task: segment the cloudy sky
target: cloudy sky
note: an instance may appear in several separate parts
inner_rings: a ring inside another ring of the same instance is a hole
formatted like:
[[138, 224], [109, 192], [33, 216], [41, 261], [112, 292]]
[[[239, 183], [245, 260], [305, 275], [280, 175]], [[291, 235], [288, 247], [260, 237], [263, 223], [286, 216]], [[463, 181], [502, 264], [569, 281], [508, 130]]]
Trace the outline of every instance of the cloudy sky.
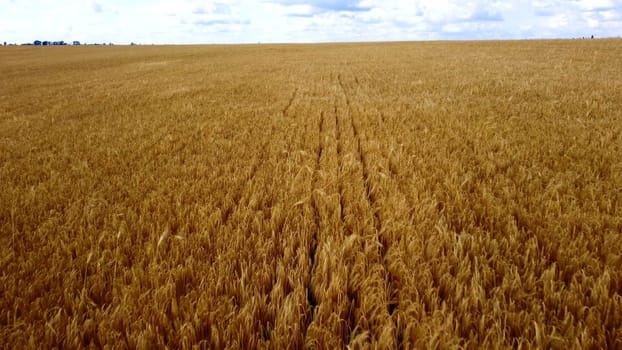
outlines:
[[190, 0], [101, 0], [87, 1], [65, 0], [0, 0], [0, 42], [5, 41], [18, 43], [31, 42], [37, 39], [94, 42], [176, 44], [209, 43], [308, 42], [468, 39], [570, 38], [587, 36], [606, 37], [622, 37], [622, 0], [517, 0], [495, 1], [467, 0], [292, 0], [218, 0], [212, 1]]

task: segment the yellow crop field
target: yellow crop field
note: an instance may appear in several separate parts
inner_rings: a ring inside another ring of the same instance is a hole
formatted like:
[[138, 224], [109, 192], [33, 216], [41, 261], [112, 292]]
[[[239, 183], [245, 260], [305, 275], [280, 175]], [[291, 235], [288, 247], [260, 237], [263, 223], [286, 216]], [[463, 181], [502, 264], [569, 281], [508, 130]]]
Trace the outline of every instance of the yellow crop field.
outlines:
[[92, 47], [9, 47], [0, 49], [0, 348], [217, 349], [221, 348], [336, 349], [622, 348], [622, 40], [595, 40], [385, 43], [286, 45]]

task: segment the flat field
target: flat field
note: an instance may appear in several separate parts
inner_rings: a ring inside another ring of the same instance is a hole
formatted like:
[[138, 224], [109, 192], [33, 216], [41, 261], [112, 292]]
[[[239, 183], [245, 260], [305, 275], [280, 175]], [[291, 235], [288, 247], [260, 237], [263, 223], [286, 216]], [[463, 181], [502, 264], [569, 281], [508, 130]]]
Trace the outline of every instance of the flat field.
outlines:
[[622, 348], [622, 40], [570, 40], [560, 41], [382, 43], [358, 44], [134, 47], [0, 47], [0, 348], [309, 348]]

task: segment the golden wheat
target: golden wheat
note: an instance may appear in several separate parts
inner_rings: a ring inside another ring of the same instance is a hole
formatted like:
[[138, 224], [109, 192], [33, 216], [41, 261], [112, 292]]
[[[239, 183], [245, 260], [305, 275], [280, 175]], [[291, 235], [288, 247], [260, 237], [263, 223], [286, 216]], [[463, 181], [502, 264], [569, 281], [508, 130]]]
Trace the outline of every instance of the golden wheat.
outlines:
[[618, 40], [544, 41], [146, 47], [13, 47], [0, 49], [0, 269], [0, 347], [5, 348], [347, 348], [622, 348], [622, 109], [622, 42]]

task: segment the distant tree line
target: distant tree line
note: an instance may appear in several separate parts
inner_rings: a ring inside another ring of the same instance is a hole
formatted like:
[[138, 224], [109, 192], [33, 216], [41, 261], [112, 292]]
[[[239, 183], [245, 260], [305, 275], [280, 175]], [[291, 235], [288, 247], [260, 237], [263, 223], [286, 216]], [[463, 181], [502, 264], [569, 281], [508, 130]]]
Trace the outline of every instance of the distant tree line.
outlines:
[[34, 46], [64, 46], [68, 44], [63, 41], [45, 41], [35, 40], [33, 43]]
[[[31, 43], [24, 43], [20, 46], [62, 46], [71, 45], [75, 46], [86, 45], [108, 46], [112, 46], [116, 44], [110, 43], [92, 43], [88, 44], [86, 43], [82, 43], [79, 41], [74, 41], [70, 44], [64, 41], [48, 41], [36, 40]], [[4, 41], [2, 46], [16, 46], [19, 44], [12, 43], [8, 43]]]

